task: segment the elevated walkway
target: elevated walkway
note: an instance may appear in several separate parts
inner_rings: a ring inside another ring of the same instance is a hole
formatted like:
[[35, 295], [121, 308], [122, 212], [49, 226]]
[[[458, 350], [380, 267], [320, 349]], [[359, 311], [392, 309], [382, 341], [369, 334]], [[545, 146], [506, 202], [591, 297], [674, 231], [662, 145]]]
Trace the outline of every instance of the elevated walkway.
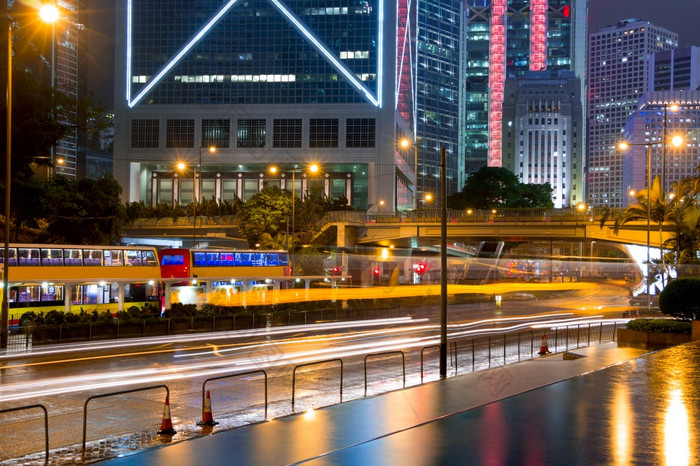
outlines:
[[[318, 464], [515, 464], [527, 462], [535, 464], [608, 464], [616, 462], [669, 463], [668, 451], [696, 464], [700, 458], [697, 448], [700, 420], [690, 414], [700, 410], [700, 399], [695, 382], [700, 376], [700, 341], [651, 354], [639, 349], [617, 348], [616, 342], [575, 350], [577, 358], [565, 358], [560, 354], [448, 379], [292, 416], [137, 453], [110, 461], [118, 465], [252, 464], [277, 465], [308, 462]], [[664, 428], [676, 429], [674, 435], [663, 437]], [[681, 359], [687, 362], [681, 369], [675, 364]], [[673, 408], [673, 420], [663, 418]]]

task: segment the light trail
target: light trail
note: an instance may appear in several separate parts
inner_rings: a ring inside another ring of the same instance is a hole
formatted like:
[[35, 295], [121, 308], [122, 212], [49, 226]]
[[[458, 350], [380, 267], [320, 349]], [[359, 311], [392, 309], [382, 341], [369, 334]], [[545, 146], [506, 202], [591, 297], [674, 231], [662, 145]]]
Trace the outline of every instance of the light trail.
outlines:
[[[199, 378], [254, 369], [262, 369], [318, 361], [328, 357], [339, 358], [365, 355], [371, 352], [402, 350], [433, 345], [439, 343], [439, 335], [429, 335], [409, 338], [405, 337], [360, 342], [344, 342], [349, 335], [343, 335], [330, 338], [312, 338], [313, 342], [332, 343], [324, 347], [304, 351], [278, 352], [273, 354], [269, 360], [264, 361], [265, 351], [271, 348], [281, 349], [285, 345], [311, 342], [306, 338], [284, 342], [267, 342], [236, 348], [241, 354], [220, 357], [221, 351], [217, 346], [210, 346], [210, 351], [196, 354], [200, 356], [216, 356], [205, 361], [189, 361], [170, 367], [120, 371], [113, 370], [86, 375], [48, 378], [36, 381], [11, 383], [0, 386], [0, 402], [26, 400], [37, 397], [143, 384], [171, 382], [175, 380]], [[494, 327], [450, 332], [450, 337], [486, 335], [496, 333], [506, 333], [523, 328], [543, 328], [558, 325], [600, 322], [599, 316], [580, 318], [562, 319], [563, 314], [555, 314], [551, 320], [537, 323], [525, 322], [506, 327]], [[488, 323], [500, 323], [524, 321], [525, 317], [491, 319], [463, 324], [462, 329]], [[437, 330], [438, 326], [424, 326], [424, 332]], [[414, 328], [395, 330], [415, 332]], [[383, 329], [378, 331], [385, 335], [387, 330]], [[263, 357], [255, 355], [261, 352]], [[248, 350], [256, 350], [252, 354]]]
[[[125, 341], [121, 340], [103, 340], [98, 343], [92, 342], [43, 347], [39, 350], [34, 350], [24, 353], [17, 353], [0, 356], [0, 360], [21, 359], [29, 357], [70, 353], [78, 351], [99, 351], [162, 344], [167, 344], [200, 342], [204, 337], [209, 341], [227, 339], [282, 335], [303, 331], [324, 331], [338, 329], [347, 329], [389, 325], [399, 325], [413, 322], [418, 323], [427, 321], [429, 319], [414, 319], [410, 317], [400, 317], [402, 318], [379, 319], [360, 321], [352, 321], [279, 327], [268, 327], [257, 329], [239, 331], [198, 333], [194, 335], [181, 335], [146, 338]], [[164, 353], [182, 351], [183, 347], [170, 349], [156, 350], [75, 358], [60, 360], [21, 364], [13, 366], [2, 366], [2, 368], [13, 368], [87, 360]], [[200, 345], [189, 349], [206, 348], [207, 345]]]

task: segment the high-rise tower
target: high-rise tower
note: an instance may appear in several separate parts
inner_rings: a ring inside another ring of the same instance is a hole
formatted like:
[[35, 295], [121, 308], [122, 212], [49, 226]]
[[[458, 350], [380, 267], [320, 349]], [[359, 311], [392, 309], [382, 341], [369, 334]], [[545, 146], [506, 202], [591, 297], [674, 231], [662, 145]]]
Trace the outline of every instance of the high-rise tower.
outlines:
[[[267, 184], [290, 190], [292, 173], [297, 172], [295, 193], [317, 190], [330, 197], [345, 196], [355, 207], [385, 210], [412, 208], [421, 192], [432, 191], [441, 147], [449, 149], [448, 177], [458, 179], [457, 151], [460, 75], [460, 48], [462, 3], [456, 0], [420, 2], [413, 0], [331, 0], [322, 4], [312, 0], [249, 0], [205, 1], [127, 0], [118, 4], [114, 147], [115, 173], [129, 201], [185, 203], [203, 196], [220, 200], [247, 199]], [[177, 159], [196, 167], [199, 181], [174, 169]], [[323, 175], [319, 178], [301, 172], [309, 162], [321, 163]], [[404, 149], [398, 142], [405, 136], [415, 143]], [[278, 164], [282, 174], [272, 175], [267, 167]], [[211, 144], [218, 148], [215, 153], [200, 149]]]
[[655, 52], [676, 48], [678, 44], [678, 35], [666, 29], [641, 20], [628, 19], [589, 35], [589, 47], [587, 121], [587, 197], [589, 204], [622, 207], [625, 195], [622, 176], [623, 156], [617, 146], [622, 137], [621, 132], [628, 118], [636, 109], [638, 101], [648, 89], [649, 74], [648, 59]]
[[473, 173], [483, 165], [502, 166], [502, 111], [505, 81], [507, 76], [522, 77], [526, 71], [559, 70], [572, 70], [578, 78], [583, 78], [585, 69], [586, 0], [467, 0], [467, 24], [466, 110], [463, 129], [466, 173]]

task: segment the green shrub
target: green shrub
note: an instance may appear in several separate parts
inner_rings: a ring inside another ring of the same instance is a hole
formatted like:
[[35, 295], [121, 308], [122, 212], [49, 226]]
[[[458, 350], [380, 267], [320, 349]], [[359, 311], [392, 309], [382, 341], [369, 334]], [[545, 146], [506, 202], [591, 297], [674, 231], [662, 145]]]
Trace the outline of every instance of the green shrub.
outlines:
[[700, 319], [700, 279], [696, 278], [676, 278], [667, 285], [661, 293], [659, 297], [659, 307], [662, 313], [683, 319]]
[[681, 320], [663, 319], [638, 319], [627, 322], [627, 329], [648, 332], [679, 333], [690, 334], [692, 325], [691, 322]]

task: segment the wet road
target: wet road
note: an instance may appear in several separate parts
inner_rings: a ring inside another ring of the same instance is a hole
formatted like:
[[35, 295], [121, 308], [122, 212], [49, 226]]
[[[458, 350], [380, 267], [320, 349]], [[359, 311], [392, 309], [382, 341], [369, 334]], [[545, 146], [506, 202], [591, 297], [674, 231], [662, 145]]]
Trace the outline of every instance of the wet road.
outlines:
[[[408, 362], [408, 385], [419, 383], [417, 351], [422, 347], [436, 343], [437, 327], [428, 320], [396, 321], [342, 323], [324, 328], [274, 328], [229, 334], [204, 334], [181, 337], [152, 338], [147, 342], [118, 341], [105, 348], [105, 343], [68, 345], [47, 350], [37, 347], [34, 354], [0, 359], [0, 408], [43, 402], [50, 411], [51, 448], [79, 442], [83, 405], [86, 398], [94, 394], [166, 383], [171, 391], [171, 406], [174, 424], [191, 424], [201, 416], [201, 385], [204, 378], [264, 368], [269, 373], [270, 385], [271, 417], [287, 413], [291, 380], [291, 365], [343, 356], [347, 364], [345, 385], [356, 388], [345, 392], [344, 400], [363, 396], [363, 355], [380, 351], [405, 350], [414, 351]], [[143, 430], [150, 431], [159, 425], [162, 411], [163, 391], [155, 390], [95, 401], [90, 405], [89, 440]], [[235, 413], [257, 406], [246, 422], [261, 421], [261, 377], [251, 376], [234, 381], [211, 382], [212, 398], [218, 412]], [[484, 326], [529, 326], [531, 321], [547, 317], [542, 315], [521, 321], [480, 324], [459, 324], [480, 316], [489, 317], [531, 313], [533, 301], [505, 302], [504, 307], [478, 310], [451, 308], [450, 335], [463, 337], [484, 330]], [[33, 413], [28, 423], [20, 414], [4, 417], [0, 428], [6, 441], [0, 451], [0, 459], [40, 449], [41, 425]], [[619, 291], [612, 287], [602, 287], [597, 294], [584, 291], [537, 302], [538, 311], [560, 309], [573, 302], [579, 313], [588, 316], [605, 311], [618, 315]], [[337, 367], [331, 364], [301, 378], [298, 389], [299, 409], [339, 402], [337, 390]], [[381, 357], [369, 374], [370, 393], [401, 388], [401, 375], [395, 357]], [[434, 354], [426, 366], [427, 381], [436, 374], [437, 367]], [[606, 304], [614, 306], [606, 310], [598, 307]], [[558, 319], [575, 316], [553, 316]]]

